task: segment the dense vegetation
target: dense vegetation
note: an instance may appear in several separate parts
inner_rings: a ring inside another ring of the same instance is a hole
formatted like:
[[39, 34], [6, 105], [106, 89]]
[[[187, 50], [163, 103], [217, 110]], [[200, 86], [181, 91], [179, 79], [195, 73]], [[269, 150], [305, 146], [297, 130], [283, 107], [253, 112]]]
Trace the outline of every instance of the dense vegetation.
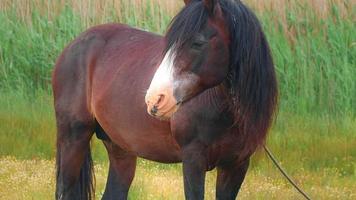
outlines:
[[[342, 1], [338, 4], [334, 2], [324, 5], [319, 5], [315, 8], [307, 3], [290, 3], [284, 6], [280, 0], [280, 5], [270, 8], [268, 3], [257, 11], [263, 24], [273, 51], [279, 80], [282, 110], [290, 112], [321, 114], [343, 114], [354, 115], [356, 111], [355, 101], [356, 97], [355, 74], [356, 45], [354, 34], [356, 29], [353, 22], [351, 1]], [[50, 81], [51, 72], [56, 58], [65, 45], [86, 28], [96, 24], [108, 22], [118, 22], [127, 23], [133, 26], [160, 33], [164, 32], [171, 18], [175, 12], [162, 6], [156, 6], [155, 1], [118, 1], [114, 6], [96, 1], [89, 4], [84, 1], [63, 1], [49, 1], [46, 5], [43, 1], [27, 0], [25, 4], [20, 4], [15, 1], [3, 2], [3, 10], [0, 14], [1, 27], [0, 36], [0, 85], [2, 89], [34, 91], [36, 89], [48, 89]], [[88, 7], [86, 11], [75, 6], [84, 6]], [[76, 5], [75, 2], [79, 2], [84, 5]]]
[[[262, 23], [272, 49], [279, 81], [280, 95], [280, 108], [277, 120], [271, 132], [268, 144], [292, 173], [314, 173], [319, 183], [333, 188], [333, 184], [352, 190], [351, 185], [356, 183], [356, 104], [356, 43], [355, 36], [356, 28], [354, 24], [355, 2], [350, 0], [315, 0], [307, 1], [265, 0], [267, 1], [250, 0], [246, 1], [256, 12]], [[179, 1], [151, 0], [119, 0], [114, 2], [95, 0], [58, 0], [54, 1], [32, 0], [1, 0], [0, 6], [0, 156], [10, 155], [26, 159], [36, 157], [51, 159], [54, 154], [55, 131], [50, 82], [51, 74], [56, 58], [64, 47], [83, 30], [93, 25], [109, 22], [121, 22], [143, 29], [163, 34], [171, 19], [183, 4]], [[261, 170], [265, 174], [275, 174], [274, 167], [259, 153], [255, 158], [252, 167], [255, 172]], [[94, 141], [96, 162], [106, 160], [105, 152], [99, 142]], [[331, 183], [323, 183], [328, 177], [335, 181]], [[316, 183], [306, 181], [309, 186]], [[316, 176], [321, 177], [320, 181]]]

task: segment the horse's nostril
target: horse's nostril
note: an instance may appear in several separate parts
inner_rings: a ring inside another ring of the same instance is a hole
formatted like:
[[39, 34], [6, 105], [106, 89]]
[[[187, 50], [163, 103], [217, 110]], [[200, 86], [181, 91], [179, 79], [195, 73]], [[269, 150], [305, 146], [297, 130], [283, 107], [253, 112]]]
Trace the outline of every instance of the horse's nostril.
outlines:
[[156, 104], [158, 105], [162, 102], [164, 101], [165, 97], [166, 96], [162, 94], [158, 96], [160, 97], [159, 98]]
[[155, 106], [151, 109], [150, 113], [154, 116], [157, 114], [158, 110], [157, 106]]

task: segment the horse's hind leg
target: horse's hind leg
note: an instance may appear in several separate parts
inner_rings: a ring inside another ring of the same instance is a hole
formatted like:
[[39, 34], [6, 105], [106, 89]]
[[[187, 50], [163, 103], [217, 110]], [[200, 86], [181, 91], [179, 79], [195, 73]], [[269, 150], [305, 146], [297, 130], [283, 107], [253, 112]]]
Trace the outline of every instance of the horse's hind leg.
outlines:
[[89, 122], [71, 118], [71, 117], [57, 113], [57, 124], [58, 128], [57, 141], [57, 156], [56, 161], [57, 168], [56, 199], [65, 200], [74, 200], [91, 199], [94, 192], [92, 180], [93, 172], [93, 167], [90, 150], [90, 140], [93, 133], [92, 124]]
[[218, 167], [218, 172], [216, 186], [216, 199], [219, 200], [235, 200], [236, 197], [239, 191], [245, 177], [249, 164], [249, 160], [248, 160], [243, 163], [238, 164], [232, 163], [219, 166]]
[[109, 169], [109, 173], [103, 198], [105, 200], [110, 200], [115, 199], [122, 200], [126, 200], [128, 195], [129, 188], [131, 184], [134, 177], [136, 166], [136, 156], [130, 154], [122, 149], [111, 141], [109, 140], [104, 140], [103, 142], [108, 152], [110, 163]]

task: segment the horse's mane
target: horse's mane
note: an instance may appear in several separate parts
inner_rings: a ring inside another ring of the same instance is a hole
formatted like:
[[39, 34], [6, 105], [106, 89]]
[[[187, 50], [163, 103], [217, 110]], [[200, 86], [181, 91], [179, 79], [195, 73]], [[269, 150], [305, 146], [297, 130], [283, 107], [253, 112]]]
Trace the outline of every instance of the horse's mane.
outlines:
[[[264, 143], [268, 130], [272, 123], [277, 105], [278, 90], [273, 61], [268, 43], [257, 18], [250, 9], [245, 6], [238, 0], [218, 0], [230, 32], [230, 73], [228, 77], [229, 85], [234, 100], [233, 110], [238, 134], [244, 134], [244, 146], [242, 152], [248, 154], [253, 153], [256, 149]], [[196, 0], [191, 3], [182, 10], [173, 20], [167, 33], [166, 38], [167, 41], [166, 52], [173, 46], [177, 50], [184, 47], [185, 42], [192, 38], [199, 30], [206, 25], [209, 16], [208, 12], [204, 7], [202, 1]]]

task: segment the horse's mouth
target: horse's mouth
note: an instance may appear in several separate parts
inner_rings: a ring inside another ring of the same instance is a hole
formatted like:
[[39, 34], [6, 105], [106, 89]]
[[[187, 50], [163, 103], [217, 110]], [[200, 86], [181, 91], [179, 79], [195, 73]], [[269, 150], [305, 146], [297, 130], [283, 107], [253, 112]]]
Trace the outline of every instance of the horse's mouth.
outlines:
[[177, 99], [173, 97], [174, 101], [162, 105], [159, 100], [156, 101], [157, 103], [153, 105], [147, 104], [147, 110], [148, 114], [160, 120], [165, 121], [169, 120], [174, 114], [175, 113], [176, 113], [180, 106], [190, 99], [187, 95], [185, 98], [179, 98], [179, 100], [175, 100]]
[[167, 112], [152, 114], [151, 112], [151, 115], [161, 120], [168, 120], [176, 113], [179, 108], [186, 100], [183, 100], [183, 99], [179, 101], [178, 100], [176, 104], [166, 111]]
[[178, 109], [182, 103], [183, 102], [178, 102], [168, 109], [163, 112], [158, 109], [154, 106], [152, 109], [148, 110], [148, 113], [152, 116], [156, 118], [164, 121], [169, 120]]

